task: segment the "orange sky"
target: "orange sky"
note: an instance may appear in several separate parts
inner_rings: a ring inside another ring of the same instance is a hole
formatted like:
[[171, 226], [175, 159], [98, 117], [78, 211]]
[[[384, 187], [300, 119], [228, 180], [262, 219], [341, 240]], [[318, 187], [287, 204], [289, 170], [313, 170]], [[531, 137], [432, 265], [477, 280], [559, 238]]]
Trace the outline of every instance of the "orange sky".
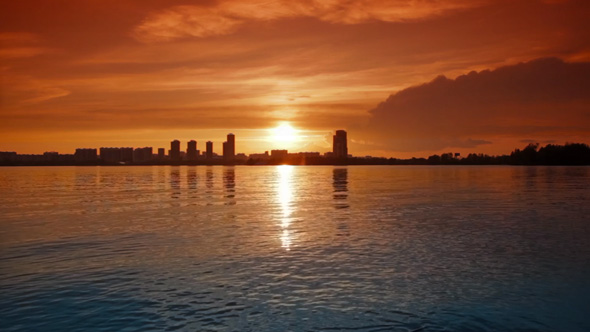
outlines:
[[[0, 3], [0, 151], [73, 153], [75, 147], [128, 146], [168, 147], [171, 139], [197, 140], [201, 150], [206, 140], [214, 140], [218, 151], [226, 133], [236, 133], [238, 152], [252, 153], [282, 147], [294, 151], [329, 151], [331, 133], [337, 129], [349, 130], [349, 150], [352, 154], [401, 157], [422, 156], [443, 152], [507, 153], [530, 142], [551, 143], [590, 142], [590, 8], [590, 1], [526, 0], [393, 0], [385, 1], [315, 0], [297, 1], [245, 0], [215, 1], [143, 0], [19, 0]], [[276, 142], [269, 138], [269, 129], [287, 121], [301, 132], [297, 142]]]

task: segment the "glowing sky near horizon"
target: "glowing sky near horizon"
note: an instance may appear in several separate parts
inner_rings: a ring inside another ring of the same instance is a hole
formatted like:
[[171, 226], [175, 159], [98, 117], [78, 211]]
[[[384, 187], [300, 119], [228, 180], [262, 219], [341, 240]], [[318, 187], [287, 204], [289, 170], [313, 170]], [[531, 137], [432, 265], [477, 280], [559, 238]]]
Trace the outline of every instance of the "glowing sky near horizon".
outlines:
[[[237, 152], [253, 153], [283, 147], [293, 151], [329, 151], [333, 130], [347, 129], [350, 154], [403, 157], [420, 156], [449, 151], [460, 152], [507, 153], [530, 142], [551, 143], [590, 142], [590, 2], [571, 0], [490, 0], [358, 1], [338, 0], [272, 1], [100, 0], [74, 1], [20, 0], [0, 3], [0, 150], [34, 154], [52, 150], [70, 154], [77, 147], [126, 146], [168, 147], [171, 139], [198, 140], [200, 149], [210, 139], [219, 150], [227, 132], [236, 134]], [[268, 132], [281, 126], [296, 130], [285, 136]]]

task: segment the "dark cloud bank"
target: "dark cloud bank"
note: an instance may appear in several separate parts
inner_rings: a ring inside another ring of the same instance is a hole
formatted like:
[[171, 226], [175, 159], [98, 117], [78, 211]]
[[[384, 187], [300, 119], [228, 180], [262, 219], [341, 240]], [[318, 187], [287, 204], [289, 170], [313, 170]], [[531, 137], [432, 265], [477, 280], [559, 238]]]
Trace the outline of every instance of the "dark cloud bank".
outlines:
[[368, 126], [362, 130], [365, 139], [379, 145], [380, 149], [395, 151], [423, 151], [454, 147], [459, 148], [470, 148], [492, 143], [497, 137], [511, 137], [519, 140], [555, 137], [572, 135], [590, 137], [590, 63], [568, 63], [556, 58], [544, 58], [528, 62], [479, 72], [474, 72], [451, 79], [441, 76], [428, 83], [399, 91], [370, 111], [371, 116]]

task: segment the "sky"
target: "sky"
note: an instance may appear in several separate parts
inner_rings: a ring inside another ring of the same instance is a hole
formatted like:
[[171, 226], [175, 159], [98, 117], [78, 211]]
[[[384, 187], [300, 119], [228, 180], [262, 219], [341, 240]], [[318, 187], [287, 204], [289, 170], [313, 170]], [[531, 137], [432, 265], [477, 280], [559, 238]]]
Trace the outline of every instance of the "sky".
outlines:
[[[504, 154], [532, 143], [590, 142], [590, 1], [580, 0], [355, 0], [241, 0], [215, 1], [145, 0], [22, 0], [0, 2], [0, 151], [73, 153], [77, 147], [139, 146], [168, 147], [172, 139], [197, 140], [201, 150], [209, 139], [218, 153], [227, 133], [235, 133], [237, 152], [252, 153], [281, 148], [297, 151], [330, 151], [333, 131], [345, 128], [349, 139], [349, 154], [404, 158], [421, 157], [444, 152]], [[296, 138], [278, 141], [273, 129], [287, 124], [296, 129]]]

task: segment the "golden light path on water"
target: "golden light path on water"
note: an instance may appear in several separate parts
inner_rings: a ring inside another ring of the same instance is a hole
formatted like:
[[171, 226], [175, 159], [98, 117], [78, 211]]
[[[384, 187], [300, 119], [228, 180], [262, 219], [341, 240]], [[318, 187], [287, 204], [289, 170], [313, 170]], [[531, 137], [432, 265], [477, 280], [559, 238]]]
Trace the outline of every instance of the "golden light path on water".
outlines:
[[293, 211], [292, 203], [293, 199], [292, 176], [294, 166], [286, 165], [277, 166], [278, 177], [277, 198], [281, 211], [280, 225], [281, 229], [280, 236], [282, 247], [289, 251], [292, 243], [292, 237], [289, 228], [291, 221], [291, 215]]
[[590, 258], [588, 216], [590, 212], [590, 169], [586, 167], [540, 167], [482, 166], [465, 167], [285, 166], [251, 167], [204, 166], [54, 167], [10, 167], [0, 170], [0, 314], [2, 331], [121, 331], [132, 326], [141, 331], [179, 330], [194, 331], [424, 331], [549, 331], [588, 332]]

